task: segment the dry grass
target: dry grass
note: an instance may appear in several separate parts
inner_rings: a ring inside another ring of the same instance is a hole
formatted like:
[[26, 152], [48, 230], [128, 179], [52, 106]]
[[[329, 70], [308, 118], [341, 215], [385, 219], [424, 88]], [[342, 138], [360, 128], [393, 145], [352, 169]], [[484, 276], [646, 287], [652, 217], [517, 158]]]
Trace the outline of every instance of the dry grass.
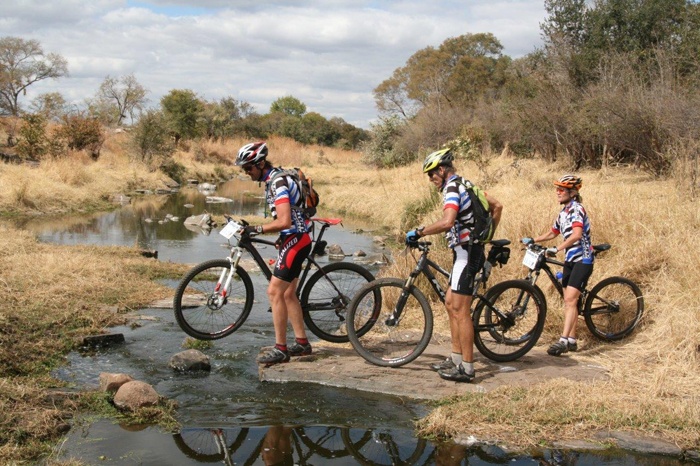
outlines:
[[77, 403], [69, 398], [55, 398], [49, 395], [50, 389], [61, 385], [47, 375], [52, 368], [63, 363], [63, 356], [76, 346], [82, 336], [101, 333], [105, 327], [126, 321], [124, 312], [144, 306], [155, 298], [171, 296], [172, 290], [153, 281], [160, 276], [180, 276], [183, 272], [183, 266], [146, 259], [135, 248], [81, 246], [75, 247], [40, 244], [26, 232], [0, 226], [0, 270], [4, 271], [0, 280], [0, 394], [0, 463], [29, 460], [49, 452], [50, 442], [60, 436]]
[[[576, 362], [606, 367], [609, 381], [588, 383], [553, 380], [526, 388], [505, 387], [488, 394], [473, 394], [446, 400], [418, 425], [425, 435], [471, 434], [524, 446], [557, 438], [585, 438], [599, 427], [651, 433], [675, 441], [682, 447], [700, 447], [700, 364], [700, 294], [697, 290], [700, 249], [695, 242], [700, 224], [700, 209], [673, 180], [657, 180], [621, 167], [584, 172], [583, 202], [592, 217], [594, 242], [614, 245], [597, 261], [592, 283], [610, 275], [624, 275], [638, 282], [645, 295], [646, 311], [641, 327], [630, 337], [616, 344], [594, 341], [583, 324], [580, 328], [580, 352], [571, 356]], [[13, 231], [0, 234], [0, 265], [5, 272], [0, 280], [0, 339], [22, 339], [15, 350], [3, 343], [1, 351], [21, 351], [21, 358], [2, 353], [4, 379], [13, 389], [0, 388], [0, 399], [5, 403], [18, 397], [7, 393], [31, 393], [32, 380], [6, 375], [8, 371], [28, 371], [28, 366], [16, 367], [17, 360], [55, 363], [55, 357], [68, 349], [49, 341], [44, 349], [20, 334], [27, 331], [34, 338], [57, 331], [63, 337], [101, 328], [116, 317], [96, 303], [132, 307], [142, 303], [138, 295], [155, 297], [160, 291], [141, 287], [134, 296], [131, 283], [146, 283], [137, 276], [153, 270], [127, 250], [106, 248], [67, 248], [37, 244], [23, 233]], [[405, 230], [440, 217], [439, 201], [430, 200], [432, 189], [418, 164], [393, 170], [377, 170], [363, 165], [358, 153], [317, 147], [307, 147], [282, 139], [269, 139], [271, 161], [276, 165], [303, 167], [321, 194], [320, 215], [342, 215], [360, 221], [370, 230], [384, 233], [396, 247], [395, 263], [383, 272], [385, 276], [405, 276], [414, 263], [400, 254]], [[96, 195], [151, 179], [152, 173], [109, 150], [98, 162], [79, 160], [71, 169], [48, 163], [37, 169], [0, 164], [0, 212], [72, 210]], [[494, 157], [486, 174], [469, 164], [459, 166], [459, 172], [483, 186], [504, 204], [503, 219], [496, 236], [515, 240], [524, 236], [533, 236], [549, 228], [558, 210], [551, 181], [568, 170], [565, 165], [550, 165], [534, 160], [515, 161], [507, 157]], [[230, 164], [219, 168], [212, 160], [233, 158], [246, 139], [222, 144], [208, 143], [198, 153], [208, 154], [208, 160], [198, 161], [194, 149], [177, 155], [191, 174], [238, 173]], [[561, 301], [549, 291], [547, 325], [540, 344], [545, 345], [557, 336], [562, 324]], [[522, 251], [513, 243], [510, 264], [494, 271], [491, 283], [522, 276]], [[432, 256], [448, 268], [452, 257], [436, 236]], [[115, 262], [125, 275], [114, 291], [99, 287], [116, 278], [112, 272]], [[0, 432], [6, 436], [14, 421], [0, 414]], [[438, 328], [446, 328], [441, 305], [435, 304]], [[50, 283], [36, 282], [44, 275], [51, 278]], [[8, 455], [8, 446], [0, 447], [0, 455]], [[8, 413], [7, 404], [0, 406], [0, 413]]]

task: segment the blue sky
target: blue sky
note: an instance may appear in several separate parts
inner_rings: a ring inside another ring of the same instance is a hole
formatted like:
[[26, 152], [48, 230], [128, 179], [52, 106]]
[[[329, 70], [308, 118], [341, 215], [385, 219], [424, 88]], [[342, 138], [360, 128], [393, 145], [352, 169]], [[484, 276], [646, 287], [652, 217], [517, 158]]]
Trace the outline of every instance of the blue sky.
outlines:
[[532, 51], [541, 44], [539, 25], [545, 18], [543, 0], [276, 0], [264, 2], [257, 0], [148, 0], [6, 0], [0, 4], [0, 29], [2, 35], [38, 40], [46, 52], [56, 52], [67, 59], [70, 76], [56, 81], [46, 81], [31, 87], [23, 103], [44, 92], [61, 92], [68, 101], [77, 105], [94, 96], [106, 76], [117, 77], [132, 74], [147, 89], [151, 106], [157, 106], [161, 97], [173, 89], [189, 89], [208, 100], [230, 97], [248, 102], [260, 113], [266, 113], [274, 100], [290, 94], [305, 103], [308, 109], [329, 118], [336, 116], [366, 129], [378, 118], [372, 90], [417, 51], [428, 46], [439, 46], [445, 39], [468, 33], [490, 32], [500, 40], [507, 55], [516, 58]]

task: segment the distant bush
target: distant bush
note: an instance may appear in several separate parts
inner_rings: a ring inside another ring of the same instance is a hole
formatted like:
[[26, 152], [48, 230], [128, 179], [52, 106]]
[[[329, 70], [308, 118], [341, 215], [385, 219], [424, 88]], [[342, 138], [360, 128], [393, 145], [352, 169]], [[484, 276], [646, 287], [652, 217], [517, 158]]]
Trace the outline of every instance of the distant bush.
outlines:
[[131, 145], [133, 150], [139, 159], [147, 163], [151, 163], [154, 159], [167, 157], [172, 154], [175, 148], [175, 144], [173, 139], [169, 134], [166, 121], [162, 113], [153, 110], [149, 110], [142, 115], [131, 133]]
[[68, 149], [73, 150], [84, 150], [88, 151], [91, 157], [95, 160], [99, 157], [101, 149], [105, 141], [105, 137], [102, 126], [96, 118], [81, 116], [83, 115], [68, 115], [63, 117], [63, 125], [56, 130], [55, 136], [63, 142]]
[[30, 114], [22, 117], [23, 124], [19, 130], [20, 139], [16, 146], [17, 154], [23, 159], [38, 160], [48, 153], [49, 147], [49, 141], [46, 135], [46, 128], [47, 124], [46, 120], [42, 115], [36, 114]]
[[379, 168], [387, 168], [405, 165], [417, 159], [417, 154], [408, 150], [399, 143], [401, 134], [406, 129], [407, 125], [395, 115], [380, 119], [380, 123], [371, 125], [372, 138], [361, 145], [361, 151], [366, 162]]

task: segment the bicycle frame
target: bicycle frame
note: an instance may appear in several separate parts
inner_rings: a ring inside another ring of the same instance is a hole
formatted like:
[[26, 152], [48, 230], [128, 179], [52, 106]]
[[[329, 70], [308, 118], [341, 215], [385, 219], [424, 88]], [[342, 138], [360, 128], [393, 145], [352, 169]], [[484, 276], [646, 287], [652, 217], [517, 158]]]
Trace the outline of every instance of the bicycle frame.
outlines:
[[[267, 281], [270, 281], [272, 277], [272, 271], [254, 244], [255, 243], [276, 247], [275, 242], [270, 240], [242, 235], [238, 240], [236, 245], [231, 247], [231, 252], [228, 258], [232, 266], [229, 272], [229, 276], [225, 281], [223, 275], [219, 282], [226, 281], [226, 290], [230, 284], [230, 280], [233, 275], [231, 272], [237, 268], [245, 250], [250, 253], [256, 263], [264, 275]], [[322, 251], [319, 245], [323, 245], [322, 238], [326, 229], [333, 225], [340, 223], [340, 221], [334, 221], [315, 219], [311, 219], [314, 223], [313, 230], [315, 234], [315, 223], [321, 223], [321, 228], [317, 236], [313, 240], [313, 245], [312, 250], [306, 260], [300, 276], [296, 292], [299, 295], [308, 276], [313, 266], [320, 270], [322, 268], [314, 258]], [[328, 282], [338, 291], [332, 281]]]
[[[398, 300], [393, 313], [385, 322], [388, 326], [396, 325], [400, 319], [400, 315], [408, 298], [408, 292], [414, 285], [415, 281], [420, 274], [423, 274], [429, 281], [432, 288], [438, 296], [441, 302], [445, 303], [446, 293], [442, 288], [433, 271], [433, 269], [445, 277], [449, 277], [450, 273], [428, 257], [430, 242], [418, 242], [418, 248], [421, 252], [421, 256], [417, 261], [416, 267], [412, 270], [404, 285], [402, 293]], [[478, 291], [486, 282], [490, 274], [492, 266], [490, 262], [485, 260], [482, 269], [475, 279], [475, 286], [474, 301], [483, 301], [499, 318], [509, 321], [510, 319], [495, 308]], [[469, 312], [473, 312], [472, 308]]]
[[[528, 249], [540, 255], [538, 259], [534, 270], [528, 268], [528, 273], [525, 279], [533, 285], [537, 287], [536, 282], [543, 270], [547, 276], [559, 295], [563, 300], [564, 294], [564, 289], [561, 281], [557, 278], [549, 264], [564, 268], [564, 262], [550, 257], [546, 257], [545, 249], [542, 245], [533, 244], [532, 247], [528, 244]], [[583, 306], [589, 291], [587, 286], [581, 293], [578, 300], [577, 307], [578, 313], [583, 315], [584, 311]], [[594, 250], [594, 257], [600, 252], [606, 251], [610, 248], [609, 244], [606, 243], [593, 246]]]

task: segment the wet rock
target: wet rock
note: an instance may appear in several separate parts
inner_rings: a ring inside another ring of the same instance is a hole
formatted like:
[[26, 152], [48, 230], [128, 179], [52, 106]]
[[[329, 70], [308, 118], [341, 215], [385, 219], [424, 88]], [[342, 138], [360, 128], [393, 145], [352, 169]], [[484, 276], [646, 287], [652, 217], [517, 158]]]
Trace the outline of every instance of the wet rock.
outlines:
[[195, 349], [190, 349], [176, 354], [170, 359], [169, 366], [174, 369], [181, 372], [202, 371], [211, 371], [211, 366], [209, 357], [200, 351]]
[[374, 236], [373, 238], [373, 242], [381, 245], [384, 246], [385, 244], [386, 237], [380, 236]]
[[152, 386], [142, 381], [131, 381], [122, 385], [117, 391], [114, 397], [113, 401], [116, 407], [120, 409], [132, 410], [133, 411], [139, 408], [157, 405], [161, 398]]
[[366, 257], [367, 255], [367, 253], [362, 250], [357, 250], [353, 255], [353, 257]]
[[82, 342], [82, 346], [87, 347], [104, 347], [109, 346], [115, 344], [119, 344], [124, 343], [125, 339], [123, 334], [119, 333], [114, 334], [105, 334], [88, 336], [84, 337]]
[[600, 431], [595, 437], [604, 440], [613, 439], [621, 449], [636, 451], [642, 453], [650, 453], [675, 456], [680, 457], [684, 452], [673, 443], [655, 437], [635, 435], [629, 432], [615, 431]]
[[196, 215], [188, 217], [184, 220], [184, 224], [186, 227], [190, 226], [197, 227], [203, 229], [210, 229], [214, 226], [214, 222], [210, 214], [205, 213], [205, 214]]
[[100, 391], [105, 392], [116, 392], [120, 387], [126, 383], [134, 380], [131, 376], [121, 373], [106, 373], [102, 372], [99, 376]]
[[557, 441], [553, 443], [553, 447], [560, 449], [582, 451], [599, 450], [603, 450], [607, 449], [607, 446], [603, 444], [584, 440], [579, 440], [574, 439], [570, 440], [565, 440]]
[[142, 249], [141, 251], [140, 249], [140, 253], [143, 257], [150, 258], [158, 258], [158, 251], [156, 250], [148, 250]]
[[346, 255], [345, 254], [340, 245], [336, 244], [334, 244], [327, 247], [328, 257], [331, 260], [340, 260], [344, 259]]
[[216, 189], [216, 185], [209, 183], [202, 183], [198, 185], [198, 190], [203, 191], [215, 191]]
[[229, 198], [222, 197], [216, 196], [206, 196], [205, 201], [205, 203], [229, 203], [233, 202], [233, 200]]

